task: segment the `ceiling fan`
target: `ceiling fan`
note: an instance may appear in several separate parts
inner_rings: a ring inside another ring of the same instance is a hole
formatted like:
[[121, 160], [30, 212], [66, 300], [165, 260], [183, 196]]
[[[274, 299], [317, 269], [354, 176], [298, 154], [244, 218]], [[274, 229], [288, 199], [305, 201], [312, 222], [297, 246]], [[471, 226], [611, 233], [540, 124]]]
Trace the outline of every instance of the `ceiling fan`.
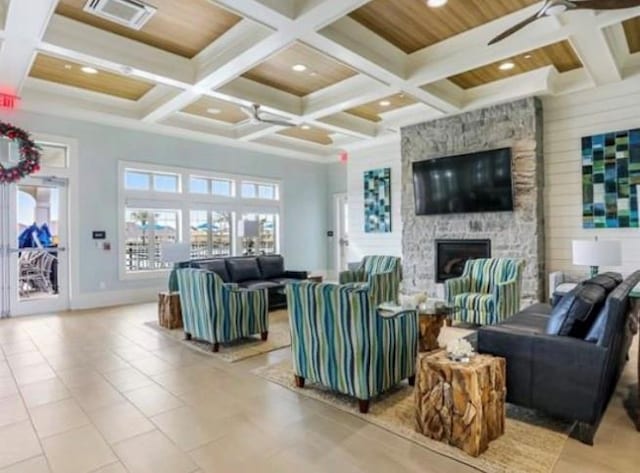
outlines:
[[576, 10], [610, 10], [631, 8], [640, 6], [640, 0], [546, 0], [544, 4], [540, 10], [532, 16], [522, 21], [499, 35], [490, 41], [489, 45], [499, 42], [537, 20], [549, 16], [557, 16], [567, 11]]
[[249, 110], [249, 108], [241, 107], [242, 111], [247, 115], [252, 122], [262, 123], [281, 126], [289, 127], [293, 127], [298, 126], [291, 122], [274, 118], [264, 118], [264, 112], [260, 111], [261, 106], [258, 104], [253, 104]]

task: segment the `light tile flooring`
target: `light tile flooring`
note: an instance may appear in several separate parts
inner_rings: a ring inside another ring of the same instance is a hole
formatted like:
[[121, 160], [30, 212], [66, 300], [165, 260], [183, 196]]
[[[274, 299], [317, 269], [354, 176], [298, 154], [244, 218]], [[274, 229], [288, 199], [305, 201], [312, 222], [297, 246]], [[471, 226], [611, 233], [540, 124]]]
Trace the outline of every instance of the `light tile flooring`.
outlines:
[[[161, 473], [324, 472], [349, 473], [368, 472], [468, 472], [472, 470], [356, 418], [251, 375], [250, 369], [287, 358], [288, 348], [231, 365], [191, 350], [142, 324], [155, 318], [156, 305], [144, 305], [0, 321], [0, 473]], [[597, 472], [626, 473], [640, 470], [640, 433], [636, 432], [621, 404], [630, 384], [635, 384], [636, 337], [631, 360], [596, 437], [596, 447], [589, 447], [569, 439], [555, 472]]]

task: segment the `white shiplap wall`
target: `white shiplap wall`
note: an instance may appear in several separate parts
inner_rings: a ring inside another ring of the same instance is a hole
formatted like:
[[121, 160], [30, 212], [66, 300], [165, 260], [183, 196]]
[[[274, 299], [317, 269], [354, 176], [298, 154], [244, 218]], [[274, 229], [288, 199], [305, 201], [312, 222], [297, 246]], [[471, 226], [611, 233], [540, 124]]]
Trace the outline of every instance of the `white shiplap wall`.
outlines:
[[[350, 152], [347, 170], [347, 179], [349, 218], [349, 262], [360, 261], [364, 255], [388, 255], [401, 256], [402, 252], [401, 240], [402, 230], [402, 225], [400, 213], [401, 185], [401, 166], [400, 139], [396, 142]], [[364, 207], [363, 188], [364, 172], [368, 170], [391, 167], [392, 197], [392, 233], [364, 233]]]
[[640, 128], [640, 81], [637, 77], [615, 84], [564, 96], [543, 98], [544, 134], [546, 255], [548, 272], [559, 270], [583, 276], [588, 269], [572, 266], [571, 243], [572, 239], [614, 239], [622, 241], [623, 257], [623, 266], [616, 268], [602, 268], [621, 272], [626, 275], [640, 267], [640, 229], [614, 229], [590, 230], [582, 228], [581, 145], [581, 137], [601, 133]]

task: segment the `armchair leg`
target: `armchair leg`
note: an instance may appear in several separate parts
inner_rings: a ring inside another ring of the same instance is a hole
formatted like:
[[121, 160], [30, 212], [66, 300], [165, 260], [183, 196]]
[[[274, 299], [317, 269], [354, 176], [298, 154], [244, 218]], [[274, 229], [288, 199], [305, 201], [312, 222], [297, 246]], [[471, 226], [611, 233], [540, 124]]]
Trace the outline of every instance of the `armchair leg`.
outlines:
[[219, 344], [218, 342], [214, 342], [212, 346], [212, 352], [216, 353], [219, 352]]
[[268, 333], [270, 332], [266, 331], [265, 332], [261, 332], [261, 340], [263, 341], [267, 341], [268, 337]]
[[300, 376], [294, 375], [294, 378], [296, 387], [301, 389], [304, 388], [305, 384], [305, 378]]
[[416, 377], [417, 376], [413, 375], [409, 377], [407, 377], [409, 386], [415, 386], [415, 383]]
[[189, 341], [190, 340], [192, 339], [192, 335], [189, 333], [185, 332], [185, 340]]
[[594, 445], [594, 439], [597, 428], [597, 425], [593, 425], [582, 422], [577, 422], [570, 433], [570, 437], [575, 439], [587, 445], [592, 446]]
[[367, 414], [369, 410], [370, 400], [367, 399], [367, 400], [358, 399], [359, 405], [359, 409], [360, 413], [365, 414]]

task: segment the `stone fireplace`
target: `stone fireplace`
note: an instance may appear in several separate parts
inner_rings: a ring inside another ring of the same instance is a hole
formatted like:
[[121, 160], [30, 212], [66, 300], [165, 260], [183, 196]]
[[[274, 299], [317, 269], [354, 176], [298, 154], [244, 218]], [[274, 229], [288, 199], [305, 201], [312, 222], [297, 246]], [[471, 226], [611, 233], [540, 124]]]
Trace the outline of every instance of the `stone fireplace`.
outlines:
[[459, 277], [463, 272], [466, 261], [470, 259], [487, 258], [491, 257], [491, 241], [487, 239], [475, 240], [468, 239], [460, 240], [444, 240], [440, 239], [435, 241], [435, 279], [436, 283], [441, 283], [448, 279]]
[[[402, 289], [409, 292], [424, 291], [434, 295], [439, 292], [436, 281], [442, 279], [436, 260], [437, 242], [444, 240], [491, 240], [491, 257], [522, 258], [527, 262], [523, 274], [522, 299], [529, 301], [543, 300], [544, 294], [545, 260], [544, 252], [542, 110], [540, 101], [535, 98], [528, 98], [402, 128], [402, 180], [401, 213], [403, 221], [402, 247], [404, 280]], [[514, 193], [514, 211], [479, 213], [417, 216], [415, 210], [412, 168], [413, 162], [422, 160], [500, 148], [512, 148], [512, 177]]]

